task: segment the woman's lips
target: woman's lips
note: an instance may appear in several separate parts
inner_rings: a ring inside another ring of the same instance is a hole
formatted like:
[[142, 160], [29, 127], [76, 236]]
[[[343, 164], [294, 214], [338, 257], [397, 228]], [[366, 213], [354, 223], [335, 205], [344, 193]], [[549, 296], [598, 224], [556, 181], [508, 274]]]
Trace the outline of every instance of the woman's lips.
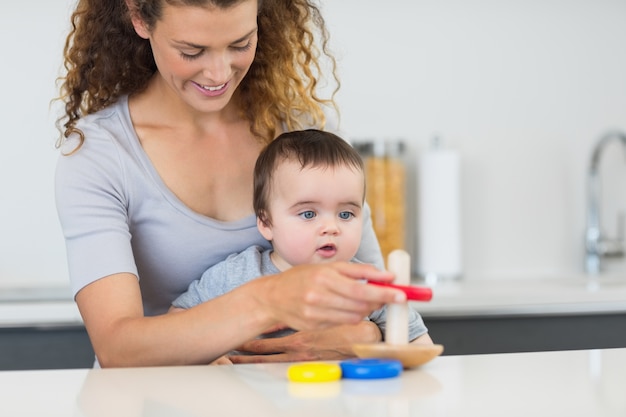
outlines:
[[222, 95], [228, 88], [229, 82], [224, 83], [220, 85], [211, 86], [199, 84], [195, 82], [192, 82], [196, 89], [200, 91], [204, 96], [213, 97]]

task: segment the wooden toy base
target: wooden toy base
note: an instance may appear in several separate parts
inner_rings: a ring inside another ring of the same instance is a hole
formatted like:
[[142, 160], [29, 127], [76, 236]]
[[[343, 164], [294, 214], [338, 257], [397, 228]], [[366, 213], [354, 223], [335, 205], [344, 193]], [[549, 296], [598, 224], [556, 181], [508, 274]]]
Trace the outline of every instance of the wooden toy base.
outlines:
[[417, 367], [430, 361], [441, 354], [444, 349], [443, 345], [438, 344], [430, 345], [420, 345], [416, 344], [396, 345], [385, 343], [376, 343], [374, 344], [356, 344], [352, 346], [354, 353], [361, 358], [387, 358], [400, 360], [405, 368]]

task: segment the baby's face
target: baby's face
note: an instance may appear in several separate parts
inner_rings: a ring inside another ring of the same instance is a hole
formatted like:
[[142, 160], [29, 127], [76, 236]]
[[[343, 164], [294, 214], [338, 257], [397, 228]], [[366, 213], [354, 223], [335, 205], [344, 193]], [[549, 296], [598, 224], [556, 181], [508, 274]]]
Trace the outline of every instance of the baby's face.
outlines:
[[349, 261], [356, 253], [360, 244], [363, 224], [362, 214], [364, 193], [364, 175], [361, 171], [345, 166], [323, 168], [313, 167], [301, 168], [298, 162], [283, 162], [275, 173], [268, 207], [271, 220], [271, 226], [258, 225], [265, 238], [272, 241], [274, 252], [272, 258], [277, 267], [282, 270], [298, 264], [338, 261]]

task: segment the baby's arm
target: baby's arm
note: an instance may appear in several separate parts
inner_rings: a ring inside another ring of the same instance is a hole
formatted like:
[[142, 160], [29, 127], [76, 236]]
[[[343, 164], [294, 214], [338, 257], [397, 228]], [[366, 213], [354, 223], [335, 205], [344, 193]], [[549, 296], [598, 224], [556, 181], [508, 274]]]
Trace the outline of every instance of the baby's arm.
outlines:
[[225, 294], [261, 275], [259, 266], [262, 248], [253, 246], [240, 253], [231, 255], [224, 260], [210, 267], [204, 272], [200, 278], [191, 282], [186, 292], [182, 294], [172, 302], [173, 306], [179, 308], [189, 308]]
[[222, 281], [225, 279], [224, 262], [222, 262], [215, 265], [204, 272], [200, 279], [192, 281], [187, 290], [172, 302], [172, 307], [179, 309], [187, 309], [217, 297], [223, 294], [216, 288], [220, 283], [220, 276]]

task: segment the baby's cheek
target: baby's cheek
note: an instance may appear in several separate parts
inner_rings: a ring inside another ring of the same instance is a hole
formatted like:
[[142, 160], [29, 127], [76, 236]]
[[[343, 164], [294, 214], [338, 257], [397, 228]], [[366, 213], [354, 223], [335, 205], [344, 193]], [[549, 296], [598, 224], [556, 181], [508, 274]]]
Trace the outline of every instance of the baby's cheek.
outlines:
[[283, 235], [278, 249], [281, 253], [283, 258], [288, 261], [292, 265], [296, 265], [306, 263], [310, 263], [312, 254], [315, 248], [315, 244], [308, 238], [306, 234], [294, 230], [293, 232]]

